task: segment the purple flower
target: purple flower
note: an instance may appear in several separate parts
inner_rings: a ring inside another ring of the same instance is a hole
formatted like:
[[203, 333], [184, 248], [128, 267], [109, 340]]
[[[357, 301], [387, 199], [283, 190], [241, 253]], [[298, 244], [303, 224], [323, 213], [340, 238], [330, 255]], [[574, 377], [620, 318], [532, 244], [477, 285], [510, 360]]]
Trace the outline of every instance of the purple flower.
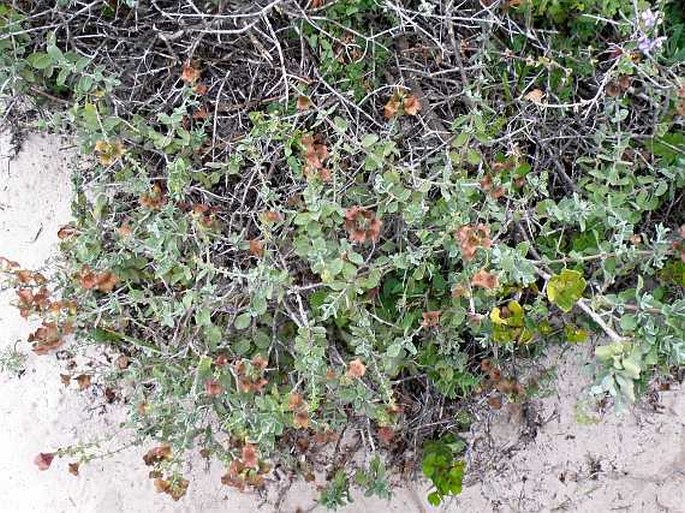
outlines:
[[638, 40], [638, 48], [642, 53], [647, 54], [651, 54], [660, 49], [667, 38], [663, 36], [654, 38], [649, 37], [643, 33]]
[[653, 11], [649, 8], [641, 13], [640, 17], [645, 28], [650, 29], [655, 27], [662, 22], [662, 16], [661, 12], [657, 11]]

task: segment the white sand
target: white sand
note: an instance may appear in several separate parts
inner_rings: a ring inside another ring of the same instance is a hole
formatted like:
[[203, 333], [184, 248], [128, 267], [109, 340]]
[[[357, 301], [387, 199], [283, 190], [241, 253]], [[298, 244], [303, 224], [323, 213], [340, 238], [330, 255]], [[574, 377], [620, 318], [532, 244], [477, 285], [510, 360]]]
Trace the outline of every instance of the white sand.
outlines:
[[[506, 407], [496, 414], [485, 412], [473, 430], [477, 453], [500, 455], [483, 470], [483, 482], [466, 489], [463, 495], [442, 510], [453, 512], [542, 512], [561, 511], [602, 513], [612, 511], [685, 513], [685, 395], [680, 391], [662, 393], [663, 411], [656, 413], [638, 407], [621, 418], [610, 415], [596, 424], [580, 425], [573, 410], [589, 378], [582, 365], [591, 359], [591, 348], [585, 345], [567, 354], [559, 363], [557, 393], [536, 402], [541, 418], [554, 418], [543, 426], [534, 441], [521, 442], [522, 419], [519, 407]], [[53, 356], [38, 357], [30, 353], [23, 377], [0, 373], [0, 512], [25, 513], [154, 513], [274, 512], [272, 496], [266, 504], [252, 496], [237, 493], [219, 484], [222, 469], [215, 464], [207, 471], [199, 466], [188, 470], [192, 478], [188, 495], [177, 503], [154, 492], [141, 458], [145, 448], [128, 449], [108, 459], [82, 466], [79, 478], [67, 473], [67, 460], [56, 459], [49, 471], [41, 472], [31, 463], [36, 453], [115, 432], [123, 414], [117, 407], [104, 413], [93, 405], [102, 402], [91, 392], [61, 387], [58, 363]], [[30, 268], [40, 268], [55, 252], [57, 228], [70, 220], [70, 160], [73, 150], [62, 150], [69, 142], [53, 136], [30, 135], [17, 158], [12, 159], [9, 134], [0, 134], [0, 254]], [[344, 513], [431, 511], [418, 503], [418, 496], [425, 497], [425, 486], [419, 485], [417, 491], [401, 490], [390, 504], [360, 497]], [[21, 341], [19, 348], [28, 349], [25, 339], [31, 328], [8, 303], [15, 297], [10, 291], [0, 294], [0, 349]], [[289, 493], [279, 511], [293, 513], [306, 510], [314, 503], [309, 485], [297, 484]]]

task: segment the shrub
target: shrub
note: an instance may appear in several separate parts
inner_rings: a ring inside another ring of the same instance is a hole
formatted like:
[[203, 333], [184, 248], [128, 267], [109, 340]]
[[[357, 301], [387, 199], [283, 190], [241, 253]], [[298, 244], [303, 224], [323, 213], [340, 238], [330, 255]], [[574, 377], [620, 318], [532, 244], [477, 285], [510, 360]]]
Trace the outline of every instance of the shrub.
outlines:
[[[664, 29], [623, 4], [523, 1], [470, 3], [459, 16], [439, 2], [316, 1], [258, 5], [241, 16], [223, 15], [215, 2], [202, 3], [203, 14], [168, 2], [81, 6], [70, 1], [44, 12], [37, 1], [30, 12], [6, 5], [0, 13], [1, 42], [10, 52], [3, 81], [15, 92], [66, 102], [70, 107], [49, 117], [45, 126], [72, 129], [93, 165], [75, 174], [74, 222], [60, 231], [63, 260], [52, 283], [10, 261], [2, 261], [24, 314], [41, 316], [44, 324], [29, 339], [39, 355], [65, 347], [74, 354], [95, 343], [118, 356], [95, 376], [131, 408], [130, 423], [142, 442], [158, 444], [145, 455], [158, 490], [178, 500], [189, 486], [180, 469], [187, 452], [195, 447], [226, 465], [225, 485], [262, 488], [274, 464], [307, 477], [322, 464], [321, 445], [350, 443], [337, 435], [346, 431], [372, 455], [366, 468], [334, 456], [321, 503], [332, 508], [347, 503], [351, 479], [370, 493], [389, 496], [382, 457], [392, 466], [402, 466], [410, 448], [424, 446], [423, 471], [433, 482], [432, 503], [461, 490], [463, 444], [451, 435], [466, 404], [480, 393], [500, 402], [524, 400], [526, 386], [512, 369], [512, 357], [537, 355], [550, 343], [583, 343], [594, 332], [609, 342], [597, 347], [598, 382], [593, 390], [620, 403], [633, 400], [653, 375], [683, 364], [685, 235], [682, 202], [685, 98], [677, 49], [659, 39]], [[664, 28], [672, 35], [682, 26], [682, 17]], [[154, 35], [151, 50], [142, 50], [139, 42]], [[77, 27], [88, 37], [72, 38], [68, 30]]]

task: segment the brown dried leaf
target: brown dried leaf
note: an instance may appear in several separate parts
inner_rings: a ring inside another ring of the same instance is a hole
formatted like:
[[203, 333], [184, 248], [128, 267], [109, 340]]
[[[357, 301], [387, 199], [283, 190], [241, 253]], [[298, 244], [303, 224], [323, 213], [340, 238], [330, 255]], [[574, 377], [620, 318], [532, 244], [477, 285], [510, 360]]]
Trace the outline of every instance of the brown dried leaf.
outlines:
[[419, 100], [416, 96], [412, 94], [404, 98], [403, 105], [404, 111], [407, 115], [416, 116], [421, 109], [421, 105]]
[[206, 393], [211, 397], [215, 397], [221, 395], [224, 391], [223, 386], [215, 379], [208, 379], [204, 384], [204, 388]]
[[264, 357], [260, 355], [256, 355], [251, 361], [253, 366], [259, 371], [263, 371], [267, 368], [268, 364], [268, 360], [264, 358]]
[[524, 96], [524, 100], [525, 99], [532, 102], [536, 104], [542, 104], [545, 94], [542, 90], [536, 88], [530, 91]]
[[451, 295], [453, 299], [458, 299], [462, 297], [469, 297], [470, 295], [469, 290], [465, 285], [461, 284], [456, 284], [452, 287], [451, 291]]
[[185, 83], [191, 85], [195, 85], [199, 80], [201, 75], [200, 71], [195, 64], [190, 62], [191, 61], [186, 61], [183, 65], [182, 69], [181, 78]]
[[38, 468], [39, 470], [43, 471], [48, 470], [54, 458], [55, 454], [53, 453], [39, 453], [34, 459], [34, 463]]
[[220, 368], [225, 366], [228, 362], [229, 360], [228, 356], [224, 353], [220, 353], [222, 354], [217, 355], [214, 362], [216, 366]]
[[308, 412], [304, 411], [297, 411], [294, 415], [293, 423], [294, 427], [300, 429], [304, 429], [308, 428], [310, 424], [310, 420]]
[[111, 165], [122, 157], [124, 153], [123, 143], [118, 140], [111, 142], [110, 141], [98, 140], [95, 145], [95, 150], [100, 164], [104, 166], [109, 166]]
[[391, 427], [383, 426], [378, 428], [377, 432], [379, 440], [384, 446], [389, 446], [393, 440], [395, 436], [395, 432]]
[[262, 216], [265, 221], [269, 223], [273, 223], [281, 221], [283, 218], [281, 214], [277, 211], [273, 210], [269, 210], [269, 211], [264, 212]]
[[320, 180], [324, 183], [328, 183], [332, 182], [332, 173], [329, 169], [325, 168], [321, 168], [318, 173]]
[[400, 107], [401, 103], [401, 99], [398, 94], [399, 93], [394, 93], [386, 104], [385, 104], [383, 113], [386, 120], [389, 120], [393, 118], [398, 114]]
[[366, 371], [366, 367], [359, 358], [353, 360], [348, 363], [348, 369], [347, 373], [349, 377], [360, 379], [364, 376]]
[[618, 85], [623, 92], [627, 91], [630, 88], [631, 84], [631, 79], [629, 75], [621, 75], [618, 80]]
[[492, 246], [492, 242], [489, 236], [489, 228], [483, 224], [479, 224], [475, 227], [469, 226], [462, 226], [457, 232], [456, 237], [460, 244], [464, 260], [469, 261], [475, 257], [476, 252], [478, 248], [488, 249]]
[[194, 86], [193, 87], [193, 92], [198, 95], [202, 96], [206, 94], [208, 92], [208, 88], [207, 84], [199, 83]]
[[69, 225], [65, 225], [65, 226], [60, 227], [57, 233], [58, 237], [60, 240], [64, 240], [72, 237], [76, 234], [76, 230], [73, 226]]
[[521, 396], [525, 391], [523, 387], [519, 382], [511, 378], [506, 379], [501, 379], [495, 384], [495, 388], [500, 392], [504, 394], [511, 394], [515, 396]]
[[249, 242], [249, 254], [260, 259], [264, 255], [264, 242], [258, 239], [250, 239]]
[[40, 327], [28, 337], [28, 342], [34, 343], [32, 350], [38, 355], [46, 355], [49, 351], [59, 349], [63, 344], [62, 334], [59, 328], [55, 322], [43, 322], [42, 326]]
[[73, 475], [75, 476], [79, 476], [79, 471], [80, 463], [78, 462], [68, 463], [68, 472]]
[[382, 225], [382, 221], [376, 217], [372, 211], [359, 206], [354, 206], [345, 210], [344, 217], [344, 226], [350, 239], [354, 242], [365, 243], [368, 239], [375, 243], [379, 240]]
[[36, 285], [36, 286], [44, 284], [47, 280], [41, 273], [35, 272], [28, 270], [14, 270], [14, 275], [18, 282], [22, 284], [31, 285]]
[[501, 187], [496, 187], [496, 188], [489, 192], [489, 194], [492, 198], [497, 199], [504, 196], [506, 192], [504, 188], [500, 186]]
[[143, 456], [143, 460], [146, 466], [150, 466], [162, 461], [171, 459], [171, 447], [167, 444], [162, 444], [162, 445], [155, 447], [151, 449]]
[[487, 399], [487, 402], [490, 407], [496, 410], [497, 410], [501, 409], [502, 405], [502, 397], [498, 395], [496, 396], [492, 396]]
[[0, 271], [5, 272], [12, 270], [13, 270], [20, 267], [20, 264], [14, 261], [8, 259], [4, 257], [0, 257]]
[[422, 313], [422, 321], [421, 325], [424, 327], [434, 327], [439, 325], [440, 321], [441, 311], [428, 311]]
[[146, 415], [147, 414], [148, 406], [147, 402], [143, 401], [137, 404], [136, 409], [137, 413], [142, 417]]
[[304, 453], [308, 451], [310, 447], [310, 438], [307, 433], [303, 433], [299, 436], [298, 436], [295, 442], [295, 445], [300, 452]]
[[119, 279], [115, 274], [110, 271], [106, 271], [97, 275], [97, 284], [96, 289], [102, 292], [107, 293], [112, 292], [117, 283], [118, 283]]
[[264, 387], [268, 384], [268, 380], [264, 379], [265, 378], [261, 378], [256, 381], [252, 383], [251, 387], [254, 392], [259, 393], [263, 392]]
[[297, 97], [296, 106], [297, 110], [301, 111], [305, 111], [311, 108], [312, 104], [311, 100], [308, 97], [301, 95]]
[[75, 377], [76, 380], [78, 384], [80, 390], [84, 390], [91, 386], [92, 381], [92, 377], [86, 374], [82, 374]]
[[339, 437], [337, 433], [331, 430], [326, 430], [326, 431], [315, 433], [313, 440], [316, 444], [325, 444], [337, 441]]
[[95, 272], [86, 265], [81, 270], [77, 277], [82, 287], [87, 290], [91, 290], [94, 289], [106, 293], [112, 292], [119, 280], [117, 276], [110, 271], [100, 272]]
[[258, 468], [258, 458], [257, 451], [255, 446], [251, 444], [245, 444], [242, 449], [241, 454], [241, 461], [243, 465], [247, 468]]
[[304, 401], [301, 395], [296, 393], [291, 393], [288, 398], [287, 408], [291, 411], [295, 411], [298, 410], [304, 406]]
[[183, 478], [181, 478], [173, 482], [171, 487], [169, 491], [167, 492], [171, 497], [174, 501], [178, 501], [186, 494], [189, 485], [189, 481]]
[[198, 109], [192, 114], [192, 119], [197, 120], [204, 120], [208, 118], [209, 117], [209, 113], [205, 107], [202, 107]]
[[160, 184], [154, 184], [149, 194], [143, 194], [140, 199], [140, 205], [151, 210], [159, 210], [166, 203], [166, 199], [161, 188]]
[[121, 226], [117, 228], [117, 231], [118, 235], [124, 239], [127, 239], [131, 237], [132, 233], [132, 229], [128, 223], [129, 222], [124, 222]]
[[221, 477], [221, 482], [223, 485], [230, 486], [239, 490], [240, 491], [244, 491], [245, 487], [245, 481], [242, 477], [230, 475], [230, 473], [227, 473]]
[[490, 290], [497, 288], [499, 284], [498, 277], [496, 274], [481, 269], [474, 275], [471, 282], [473, 286], [480, 287]]
[[171, 485], [168, 481], [160, 478], [156, 478], [153, 482], [154, 487], [157, 493], [167, 493], [169, 490]]
[[81, 285], [84, 289], [89, 290], [95, 288], [97, 284], [97, 277], [96, 273], [92, 271], [88, 265], [85, 265], [78, 274], [77, 277]]

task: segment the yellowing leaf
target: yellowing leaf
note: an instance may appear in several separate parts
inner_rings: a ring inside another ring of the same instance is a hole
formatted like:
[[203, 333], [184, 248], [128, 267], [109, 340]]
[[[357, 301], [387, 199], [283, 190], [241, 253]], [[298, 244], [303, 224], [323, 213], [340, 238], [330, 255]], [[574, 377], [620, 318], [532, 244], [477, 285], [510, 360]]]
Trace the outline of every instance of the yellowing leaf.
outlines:
[[581, 297], [586, 287], [586, 282], [581, 273], [577, 271], [568, 269], [564, 269], [560, 274], [552, 276], [548, 281], [546, 290], [548, 300], [559, 307], [563, 312], [569, 312]]
[[519, 327], [523, 326], [524, 313], [523, 308], [517, 300], [510, 300], [504, 308], [494, 307], [490, 313], [490, 318], [493, 323], [500, 326]]
[[564, 329], [566, 336], [566, 340], [570, 343], [582, 343], [586, 341], [588, 337], [588, 332], [582, 328], [576, 327], [572, 325], [565, 325]]

